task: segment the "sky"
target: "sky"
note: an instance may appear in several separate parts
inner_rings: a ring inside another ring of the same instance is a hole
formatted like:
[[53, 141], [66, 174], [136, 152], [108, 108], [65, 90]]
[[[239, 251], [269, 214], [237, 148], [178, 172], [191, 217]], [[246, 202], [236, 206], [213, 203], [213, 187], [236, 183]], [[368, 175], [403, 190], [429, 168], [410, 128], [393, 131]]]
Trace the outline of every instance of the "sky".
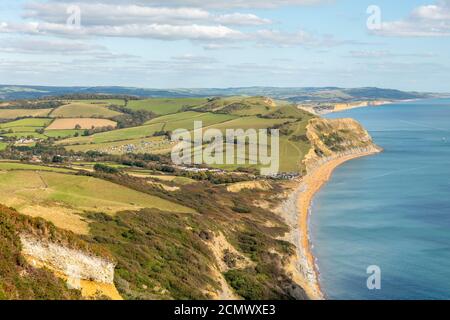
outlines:
[[116, 86], [154, 88], [194, 88], [264, 86], [285, 87], [320, 87], [327, 86], [350, 87], [377, 87], [416, 91], [450, 92], [450, 0], [241, 0], [76, 0], [1, 0], [0, 8], [0, 83], [19, 85], [84, 86]]

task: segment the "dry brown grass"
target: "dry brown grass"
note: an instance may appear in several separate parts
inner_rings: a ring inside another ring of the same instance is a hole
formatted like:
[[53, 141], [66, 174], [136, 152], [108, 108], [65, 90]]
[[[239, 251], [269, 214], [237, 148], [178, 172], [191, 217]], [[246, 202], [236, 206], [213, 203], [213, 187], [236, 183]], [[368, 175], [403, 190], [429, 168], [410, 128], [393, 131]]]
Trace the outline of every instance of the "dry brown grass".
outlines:
[[116, 127], [117, 123], [111, 120], [105, 119], [83, 118], [68, 118], [64, 119], [56, 119], [46, 130], [69, 130], [74, 129], [78, 125], [83, 129], [92, 129], [92, 127], [97, 128], [112, 126], [112, 127]]
[[73, 232], [77, 234], [85, 235], [89, 234], [89, 227], [88, 223], [74, 210], [60, 206], [55, 207], [34, 205], [35, 206], [31, 206], [25, 207], [21, 210], [21, 213], [32, 217], [39, 217], [51, 222], [56, 226], [62, 229], [68, 230]]
[[250, 181], [246, 182], [241, 182], [230, 185], [227, 187], [227, 191], [235, 193], [237, 193], [243, 190], [261, 190], [266, 191], [272, 189], [272, 187], [269, 182], [265, 181]]

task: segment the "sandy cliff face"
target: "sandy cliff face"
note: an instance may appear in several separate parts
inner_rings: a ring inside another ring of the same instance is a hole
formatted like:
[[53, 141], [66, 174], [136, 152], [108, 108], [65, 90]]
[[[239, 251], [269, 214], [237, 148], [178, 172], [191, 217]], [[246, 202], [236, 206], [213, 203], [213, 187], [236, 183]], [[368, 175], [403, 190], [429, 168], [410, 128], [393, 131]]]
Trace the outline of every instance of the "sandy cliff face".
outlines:
[[307, 127], [307, 138], [312, 142], [312, 147], [310, 151], [303, 161], [309, 173], [314, 169], [331, 160], [350, 155], [371, 152], [378, 152], [382, 149], [375, 145], [370, 135], [356, 120], [350, 119], [337, 119], [333, 120], [317, 118], [311, 120]]
[[23, 249], [23, 254], [43, 262], [50, 267], [64, 274], [74, 273], [82, 280], [90, 280], [102, 283], [112, 284], [114, 279], [114, 272], [115, 264], [109, 261], [96, 257], [92, 256], [77, 250], [70, 249], [66, 247], [48, 242], [45, 242], [31, 236], [22, 234], [20, 237]]
[[122, 299], [114, 286], [114, 275], [115, 263], [102, 258], [91, 255], [82, 251], [73, 249], [57, 244], [42, 240], [34, 236], [26, 234], [21, 234], [20, 237], [22, 248], [22, 253], [32, 265], [39, 268], [44, 267], [54, 272], [57, 276], [66, 280], [70, 287], [81, 290], [83, 296], [90, 298], [105, 296], [114, 299]]

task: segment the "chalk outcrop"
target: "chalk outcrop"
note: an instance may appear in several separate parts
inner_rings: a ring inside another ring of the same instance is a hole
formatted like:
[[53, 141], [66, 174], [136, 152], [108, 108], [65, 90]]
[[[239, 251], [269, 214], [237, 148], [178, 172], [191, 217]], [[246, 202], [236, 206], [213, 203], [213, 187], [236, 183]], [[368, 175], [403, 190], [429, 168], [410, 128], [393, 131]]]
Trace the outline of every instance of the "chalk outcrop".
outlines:
[[64, 275], [68, 278], [76, 278], [80, 280], [86, 280], [106, 284], [113, 284], [114, 280], [114, 275], [115, 263], [99, 257], [97, 257], [81, 251], [68, 248], [64, 246], [41, 240], [33, 236], [21, 233], [20, 238], [22, 246], [22, 254], [27, 257], [36, 264], [43, 265], [55, 272]]

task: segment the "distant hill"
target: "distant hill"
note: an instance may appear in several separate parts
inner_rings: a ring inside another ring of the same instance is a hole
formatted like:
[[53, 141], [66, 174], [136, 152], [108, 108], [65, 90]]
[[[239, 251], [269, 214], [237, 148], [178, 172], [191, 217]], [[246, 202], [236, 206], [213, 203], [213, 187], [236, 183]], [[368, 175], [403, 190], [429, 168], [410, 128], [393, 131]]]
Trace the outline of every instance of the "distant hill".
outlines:
[[229, 88], [181, 89], [151, 89], [127, 87], [62, 87], [28, 86], [0, 85], [0, 100], [5, 100], [32, 99], [74, 94], [81, 95], [91, 95], [95, 94], [110, 95], [120, 95], [133, 96], [141, 98], [175, 98], [198, 97], [229, 96], [266, 96], [276, 99], [284, 99], [294, 102], [348, 102], [362, 100], [403, 100], [436, 97], [441, 96], [437, 94], [414, 92], [406, 92], [397, 90], [376, 88], [358, 88], [350, 89], [334, 87], [325, 87], [321, 88], [307, 87], [302, 88], [257, 87]]

